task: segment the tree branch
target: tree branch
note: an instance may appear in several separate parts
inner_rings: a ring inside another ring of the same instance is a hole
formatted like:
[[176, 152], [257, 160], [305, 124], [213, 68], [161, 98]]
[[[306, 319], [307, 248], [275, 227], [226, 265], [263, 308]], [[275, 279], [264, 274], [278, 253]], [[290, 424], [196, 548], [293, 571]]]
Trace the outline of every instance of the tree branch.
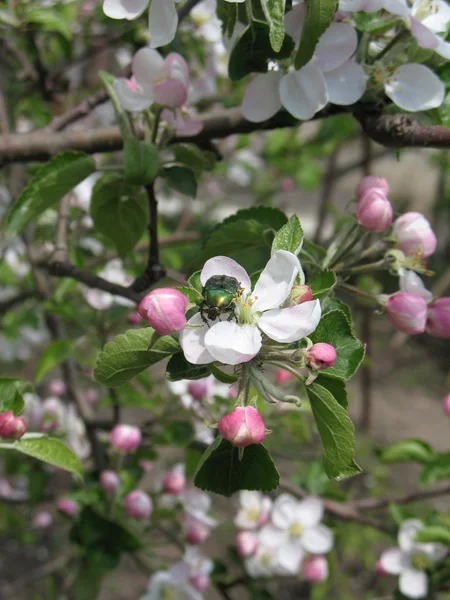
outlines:
[[405, 504], [445, 495], [450, 495], [450, 482], [443, 485], [439, 485], [423, 490], [418, 490], [402, 496], [382, 498], [370, 498], [350, 503], [359, 510], [368, 510], [384, 508], [392, 504]]
[[36, 293], [31, 290], [22, 292], [11, 298], [0, 302], [0, 315], [4, 314], [19, 304], [20, 304], [31, 298], [36, 297]]

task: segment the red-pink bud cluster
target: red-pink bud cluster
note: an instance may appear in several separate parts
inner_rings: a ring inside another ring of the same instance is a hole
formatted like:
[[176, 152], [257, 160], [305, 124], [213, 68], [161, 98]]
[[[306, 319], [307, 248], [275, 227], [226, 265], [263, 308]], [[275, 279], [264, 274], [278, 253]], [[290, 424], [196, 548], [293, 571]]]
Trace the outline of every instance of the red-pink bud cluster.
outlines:
[[110, 434], [109, 440], [112, 447], [117, 451], [123, 453], [127, 453], [134, 452], [140, 444], [142, 437], [139, 428], [131, 425], [122, 424], [114, 427]]
[[129, 516], [138, 520], [146, 520], [150, 518], [153, 508], [152, 500], [143, 490], [134, 490], [127, 495], [124, 500], [124, 506], [126, 511]]
[[100, 484], [103, 490], [108, 493], [115, 493], [119, 489], [120, 485], [120, 480], [118, 475], [115, 471], [107, 470], [100, 473]]
[[15, 440], [19, 440], [27, 431], [27, 425], [25, 421], [22, 417], [15, 417], [11, 411], [0, 414], [0, 438]]
[[244, 407], [236, 407], [232, 413], [224, 416], [219, 420], [218, 425], [219, 433], [233, 445], [241, 448], [254, 444], [259, 444], [265, 439], [266, 433], [264, 422], [259, 412], [254, 408], [250, 406]]
[[358, 201], [356, 207], [356, 217], [359, 224], [366, 230], [379, 233], [384, 231], [391, 225], [393, 213], [392, 207], [387, 196], [389, 192], [389, 186], [385, 178], [369, 176], [362, 179], [357, 189]]
[[317, 343], [312, 346], [306, 351], [305, 358], [305, 365], [312, 370], [322, 370], [333, 366], [337, 356], [335, 348], [329, 344], [325, 343]]
[[422, 297], [407, 293], [399, 292], [389, 297], [386, 303], [386, 313], [390, 321], [395, 328], [407, 334], [412, 335], [423, 333], [425, 330], [427, 319], [427, 306], [426, 302]]
[[57, 502], [56, 507], [60, 512], [68, 516], [72, 517], [78, 514], [80, 509], [79, 505], [75, 500], [68, 498], [62, 498]]

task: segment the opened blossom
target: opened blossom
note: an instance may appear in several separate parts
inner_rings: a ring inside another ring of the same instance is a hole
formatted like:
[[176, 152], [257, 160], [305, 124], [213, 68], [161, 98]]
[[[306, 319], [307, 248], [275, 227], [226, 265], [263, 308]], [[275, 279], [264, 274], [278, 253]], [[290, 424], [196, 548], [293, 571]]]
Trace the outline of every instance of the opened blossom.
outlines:
[[416, 255], [426, 258], [433, 254], [437, 245], [437, 240], [429, 222], [421, 213], [415, 212], [407, 212], [395, 220], [393, 233], [397, 240], [398, 247], [407, 255]]
[[250, 277], [242, 267], [232, 259], [221, 256], [206, 261], [200, 276], [203, 287], [212, 276], [223, 275], [234, 278], [239, 282], [240, 290], [235, 299], [234, 318], [222, 321], [220, 317], [205, 323], [200, 313], [193, 315], [180, 335], [180, 343], [187, 360], [194, 364], [208, 364], [216, 360], [225, 364], [234, 365], [247, 362], [256, 356], [262, 347], [262, 333], [279, 343], [290, 343], [299, 340], [313, 332], [319, 323], [321, 312], [319, 300], [310, 301], [294, 306], [282, 307], [288, 297], [298, 275], [301, 271], [300, 262], [294, 254], [281, 249], [273, 254], [252, 291]]
[[272, 506], [272, 500], [268, 497], [257, 491], [241, 491], [239, 494], [239, 499], [240, 507], [234, 521], [236, 526], [240, 529], [247, 530], [251, 530], [259, 528], [269, 520]]
[[398, 535], [398, 547], [391, 548], [382, 553], [379, 561], [382, 568], [387, 574], [399, 576], [399, 590], [405, 597], [416, 599], [427, 597], [429, 583], [426, 571], [432, 567], [434, 563], [446, 556], [448, 550], [445, 546], [435, 543], [419, 543], [415, 541], [417, 534], [425, 527], [421, 521], [414, 519], [408, 519], [401, 524]]

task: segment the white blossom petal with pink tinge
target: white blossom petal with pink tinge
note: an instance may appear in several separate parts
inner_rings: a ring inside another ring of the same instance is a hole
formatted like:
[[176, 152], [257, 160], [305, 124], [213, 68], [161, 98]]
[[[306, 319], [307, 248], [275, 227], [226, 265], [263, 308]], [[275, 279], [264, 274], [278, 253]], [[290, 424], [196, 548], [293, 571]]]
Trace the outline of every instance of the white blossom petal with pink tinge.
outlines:
[[315, 50], [314, 55], [318, 65], [323, 72], [332, 71], [340, 66], [348, 60], [355, 52], [357, 47], [358, 41], [356, 30], [350, 23], [344, 23], [334, 22], [330, 26], [320, 38]]
[[412, 599], [421, 599], [427, 597], [428, 587], [428, 578], [426, 572], [410, 568], [405, 570], [400, 574], [399, 581], [399, 591], [405, 596]]
[[203, 287], [212, 276], [223, 275], [236, 278], [243, 288], [248, 292], [251, 290], [251, 280], [244, 268], [232, 259], [224, 256], [218, 256], [208, 260], [204, 265], [200, 275], [200, 281]]
[[359, 100], [365, 92], [367, 83], [367, 76], [362, 66], [352, 61], [348, 61], [336, 69], [324, 74], [330, 102], [334, 104], [345, 106], [351, 105]]
[[381, 566], [386, 573], [393, 575], [399, 575], [404, 569], [408, 564], [402, 551], [399, 548], [395, 547], [387, 550], [382, 553], [380, 557], [380, 562]]
[[450, 21], [450, 7], [445, 0], [415, 0], [412, 9], [412, 15], [415, 17], [420, 15], [420, 10], [425, 8], [425, 16], [422, 18], [419, 17], [424, 26], [434, 33], [441, 33], [445, 32]]
[[282, 309], [269, 310], [263, 313], [258, 322], [258, 327], [272, 339], [281, 343], [290, 343], [299, 340], [312, 333], [318, 326], [321, 316], [321, 309], [319, 300], [303, 302], [302, 304]]
[[114, 81], [113, 86], [122, 107], [126, 110], [132, 112], [138, 112], [146, 109], [152, 104], [153, 100], [151, 96], [150, 97], [138, 91], [131, 90], [127, 80], [123, 78], [119, 78]]
[[423, 523], [417, 519], [409, 519], [402, 522], [399, 529], [398, 537], [398, 541], [400, 548], [403, 552], [408, 552], [412, 550], [415, 545], [414, 540], [416, 536], [424, 527]]
[[312, 496], [298, 502], [295, 509], [296, 520], [297, 520], [306, 528], [315, 526], [320, 523], [323, 517], [324, 511], [323, 501], [319, 498]]
[[433, 298], [433, 294], [428, 290], [426, 289], [424, 284], [422, 280], [415, 272], [410, 270], [401, 269], [399, 270], [400, 280], [400, 291], [422, 297], [427, 303], [431, 302]]
[[411, 32], [417, 41], [419, 46], [423, 48], [429, 48], [434, 49], [439, 46], [439, 38], [429, 29], [421, 22], [413, 18], [412, 17], [411, 22]]
[[304, 555], [304, 551], [298, 543], [287, 542], [279, 547], [276, 557], [276, 574], [298, 576]]
[[178, 24], [178, 17], [175, 5], [174, 0], [152, 0], [150, 5], [149, 18], [150, 48], [156, 48], [164, 46], [168, 44], [174, 39]]
[[283, 250], [278, 250], [273, 255], [262, 272], [256, 284], [251, 297], [254, 301], [252, 308], [253, 312], [260, 312], [279, 307], [287, 298], [291, 290], [297, 276], [301, 268], [299, 260], [293, 253]]
[[326, 554], [333, 548], [334, 537], [333, 533], [329, 528], [322, 524], [319, 524], [313, 527], [306, 528], [300, 539], [303, 549], [312, 554]]
[[211, 355], [217, 360], [225, 364], [231, 365], [235, 365], [247, 362], [256, 356], [261, 348], [262, 342], [261, 334], [257, 328], [251, 325], [240, 325], [231, 321], [223, 321], [213, 325], [207, 332], [204, 339], [205, 345]]
[[296, 118], [303, 120], [309, 120], [320, 110], [325, 107], [328, 101], [328, 95], [324, 75], [316, 63], [312, 60], [300, 70], [285, 75], [280, 82], [279, 89], [281, 101], [286, 110]]
[[399, 107], [405, 110], [413, 112], [427, 110], [438, 107], [442, 104], [445, 94], [445, 88], [444, 84], [434, 72], [424, 65], [417, 63], [410, 63], [401, 66], [395, 70], [394, 75], [385, 83], [385, 90], [388, 97]]
[[151, 88], [155, 80], [159, 77], [164, 64], [164, 59], [157, 51], [147, 47], [140, 49], [134, 56], [132, 63], [132, 72], [138, 84]]
[[265, 74], [259, 74], [251, 81], [245, 93], [242, 105], [242, 112], [244, 117], [251, 122], [261, 122], [266, 120], [275, 115], [282, 107], [279, 92], [279, 83], [283, 74], [281, 71], [271, 71]]
[[104, 0], [103, 7], [104, 13], [109, 17], [115, 19], [123, 19], [132, 20], [137, 18], [144, 12], [148, 5], [149, 0]]
[[292, 37], [296, 45], [300, 40], [305, 17], [306, 13], [306, 5], [303, 0], [301, 0], [292, 10], [286, 13], [284, 21], [285, 23], [285, 32]]
[[200, 314], [198, 312], [190, 319], [184, 329], [180, 334], [179, 339], [180, 344], [186, 359], [193, 364], [208, 364], [214, 361], [214, 357], [210, 353], [206, 347], [204, 342], [205, 336], [208, 331], [208, 327], [203, 321]]

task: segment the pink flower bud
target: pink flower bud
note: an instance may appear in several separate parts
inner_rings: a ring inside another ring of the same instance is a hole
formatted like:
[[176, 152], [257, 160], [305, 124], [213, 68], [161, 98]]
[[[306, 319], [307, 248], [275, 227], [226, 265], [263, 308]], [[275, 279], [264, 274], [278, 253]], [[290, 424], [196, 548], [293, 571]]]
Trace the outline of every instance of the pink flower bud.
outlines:
[[88, 388], [85, 393], [85, 395], [87, 402], [91, 405], [92, 405], [96, 404], [99, 399], [99, 396], [97, 392], [94, 388]]
[[175, 467], [166, 474], [163, 481], [163, 486], [164, 492], [173, 495], [177, 495], [181, 494], [184, 490], [186, 485], [186, 480], [184, 472], [184, 469], [179, 468]]
[[49, 382], [48, 390], [49, 389], [49, 394], [56, 396], [62, 396], [65, 394], [66, 390], [66, 386], [64, 382], [60, 379], [54, 379]]
[[322, 556], [312, 556], [307, 558], [303, 566], [302, 573], [304, 577], [308, 582], [313, 583], [317, 583], [325, 581], [328, 577], [328, 564], [326, 559]]
[[233, 412], [222, 417], [218, 423], [218, 429], [221, 435], [233, 445], [239, 447], [245, 447], [254, 444], [259, 444], [265, 439], [266, 433], [264, 421], [258, 411], [252, 406], [236, 407]]
[[76, 501], [68, 498], [63, 498], [57, 502], [56, 507], [60, 512], [68, 516], [72, 517], [78, 514], [80, 507]]
[[32, 527], [36, 529], [44, 529], [49, 527], [53, 522], [53, 517], [50, 512], [44, 511], [40, 511], [33, 516], [32, 523]]
[[236, 536], [236, 546], [238, 554], [242, 557], [249, 557], [254, 555], [257, 549], [258, 545], [258, 540], [256, 536], [252, 532], [248, 531], [240, 531]]
[[412, 335], [423, 333], [425, 330], [427, 318], [427, 305], [425, 301], [422, 297], [400, 292], [389, 297], [385, 306], [387, 315], [393, 326], [400, 331]]
[[379, 233], [384, 231], [391, 225], [393, 212], [392, 207], [383, 190], [379, 188], [369, 188], [363, 195], [358, 202], [356, 206], [356, 218], [358, 223], [365, 229], [370, 231]]
[[287, 192], [291, 191], [294, 187], [294, 182], [292, 178], [290, 177], [285, 177], [281, 179], [280, 183], [280, 187], [282, 191]]
[[0, 498], [2, 498], [6, 499], [10, 497], [12, 489], [7, 479], [4, 478], [0, 478]]
[[153, 507], [151, 498], [142, 490], [134, 490], [125, 497], [124, 502], [124, 506], [126, 511], [129, 516], [138, 520], [148, 520], [152, 513]]
[[209, 388], [209, 378], [202, 378], [204, 379], [194, 380], [190, 381], [188, 385], [188, 393], [196, 400], [201, 401], [207, 396]]
[[138, 306], [138, 312], [141, 317], [148, 322], [151, 327], [160, 335], [167, 335], [172, 333], [181, 331], [186, 324], [185, 312], [189, 302], [187, 298], [180, 292], [173, 288], [160, 288], [154, 290], [145, 296]]
[[135, 326], [139, 325], [142, 321], [140, 315], [136, 312], [128, 315], [127, 319], [127, 323], [130, 325]]
[[189, 583], [193, 588], [201, 593], [207, 589], [210, 584], [210, 578], [208, 574], [203, 573], [199, 573], [199, 574], [191, 576], [189, 579]]
[[20, 417], [15, 417], [11, 411], [9, 411], [4, 413], [0, 414], [0, 438], [10, 439], [14, 440], [18, 440], [26, 433], [27, 429], [27, 425], [24, 419]]
[[435, 251], [437, 244], [437, 240], [429, 222], [421, 213], [415, 212], [407, 212], [401, 216], [395, 221], [393, 233], [397, 239], [398, 247], [407, 255], [414, 255], [418, 253], [425, 258], [431, 256]]
[[291, 373], [283, 369], [278, 369], [275, 376], [275, 380], [277, 384], [283, 384], [293, 380], [296, 377]]
[[139, 465], [141, 468], [145, 473], [149, 473], [153, 471], [154, 466], [152, 461], [145, 459], [143, 459], [139, 461]]
[[107, 470], [100, 473], [100, 484], [103, 490], [108, 493], [115, 493], [120, 486], [120, 480], [118, 475], [115, 471]]
[[379, 560], [376, 562], [375, 569], [376, 574], [380, 576], [381, 577], [385, 577], [389, 576], [389, 573], [386, 571], [385, 570], [382, 565], [381, 560]]
[[119, 452], [125, 453], [134, 452], [140, 444], [142, 438], [140, 430], [136, 426], [125, 425], [118, 425], [114, 427], [110, 434], [109, 440], [112, 447]]
[[429, 334], [436, 337], [445, 339], [450, 338], [450, 297], [441, 297], [428, 306], [428, 317], [426, 329]]
[[450, 393], [444, 400], [443, 405], [444, 411], [450, 418]]
[[185, 535], [186, 542], [192, 545], [198, 545], [203, 543], [209, 536], [211, 532], [211, 528], [207, 525], [196, 520], [188, 519]]
[[389, 185], [387, 181], [384, 177], [372, 176], [365, 176], [360, 182], [357, 187], [356, 193], [359, 200], [370, 189], [374, 188], [378, 188], [382, 190], [387, 198], [389, 194], [390, 190]]
[[306, 285], [296, 285], [292, 287], [290, 295], [291, 300], [296, 304], [301, 304], [305, 302], [312, 301], [313, 297], [312, 292], [310, 287]]
[[152, 90], [155, 102], [163, 106], [167, 106], [173, 108], [180, 108], [187, 100], [188, 95], [187, 88], [182, 82], [176, 79], [168, 78], [153, 84]]
[[305, 357], [305, 365], [311, 369], [316, 370], [322, 370], [333, 366], [337, 356], [335, 348], [329, 344], [325, 343], [317, 343], [307, 350]]

